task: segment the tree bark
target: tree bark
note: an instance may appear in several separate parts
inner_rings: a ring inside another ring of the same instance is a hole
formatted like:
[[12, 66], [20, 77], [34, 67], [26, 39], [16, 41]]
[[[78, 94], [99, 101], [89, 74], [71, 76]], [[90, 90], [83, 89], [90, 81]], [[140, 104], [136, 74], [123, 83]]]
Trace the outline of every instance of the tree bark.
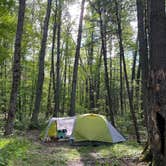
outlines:
[[65, 64], [64, 70], [64, 74], [63, 89], [63, 95], [62, 110], [62, 116], [64, 114], [66, 107], [65, 108], [66, 102], [66, 96], [67, 96], [66, 92], [68, 91], [66, 89], [67, 85], [66, 87], [67, 79], [67, 69], [69, 68], [67, 68], [69, 60], [68, 61], [69, 57], [68, 58], [69, 50], [69, 42], [70, 32], [70, 28], [68, 25], [67, 29], [66, 40], [65, 53], [64, 57], [65, 55], [64, 59], [65, 57], [65, 61], [64, 64], [65, 62], [64, 66]]
[[42, 28], [44, 28], [42, 36], [41, 47], [39, 57], [38, 73], [38, 77], [36, 91], [36, 95], [34, 107], [34, 112], [33, 110], [31, 121], [32, 125], [36, 126], [37, 124], [38, 126], [38, 117], [40, 106], [41, 99], [42, 97], [42, 93], [44, 78], [44, 62], [46, 49], [46, 45], [48, 32], [48, 27], [50, 16], [51, 10], [51, 6], [52, 0], [48, 0], [47, 5], [47, 9], [44, 22], [44, 27]]
[[20, 63], [21, 57], [21, 45], [23, 30], [24, 19], [25, 11], [26, 0], [20, 0], [19, 3], [19, 8], [18, 19], [16, 35], [15, 42], [14, 60], [13, 67], [13, 75], [12, 88], [10, 98], [9, 109], [7, 121], [5, 128], [5, 135], [9, 135], [12, 134], [14, 126], [14, 121], [15, 117], [16, 107], [18, 91], [21, 75], [21, 67]]
[[75, 56], [74, 68], [73, 72], [72, 87], [71, 96], [70, 103], [70, 107], [69, 116], [71, 116], [75, 115], [75, 107], [76, 93], [77, 77], [78, 69], [78, 65], [80, 54], [81, 39], [82, 37], [82, 28], [83, 20], [84, 8], [85, 0], [82, 0], [81, 6], [81, 10], [79, 22], [79, 27], [78, 31], [77, 42]]
[[51, 65], [52, 75], [51, 73], [52, 81], [52, 86], [53, 84], [52, 88], [53, 86], [54, 98], [54, 104], [56, 101], [56, 91], [55, 76], [55, 69], [54, 65], [55, 57], [54, 59], [55, 44], [56, 39], [57, 27], [57, 8], [58, 4], [57, 6], [57, 0], [56, 1], [55, 3], [56, 7], [55, 5], [56, 10], [55, 8], [54, 22], [53, 31], [52, 44], [52, 48], [51, 52], [52, 56], [51, 61]]
[[[132, 69], [131, 82], [131, 93], [132, 101], [134, 102], [134, 95], [133, 97], [134, 93], [134, 83], [136, 76], [136, 65], [137, 53], [138, 55], [137, 47], [136, 49], [133, 53], [133, 60]], [[138, 44], [137, 40], [138, 41], [137, 39], [136, 44], [136, 48]], [[134, 103], [133, 103], [133, 107], [134, 107]]]
[[123, 105], [123, 70], [122, 61], [123, 63], [122, 59], [123, 59], [122, 55], [122, 51], [120, 51], [120, 111], [123, 115], [124, 110]]
[[98, 62], [96, 72], [97, 70], [96, 77], [97, 77], [96, 80], [96, 91], [95, 89], [96, 93], [96, 106], [98, 103], [98, 101], [100, 97], [100, 72], [102, 61], [102, 51], [100, 50]]
[[61, 11], [62, 13], [61, 9], [62, 11], [61, 6], [61, 1], [59, 0], [58, 9], [58, 14], [57, 29], [57, 54], [56, 69], [56, 82], [55, 97], [55, 103], [54, 112], [53, 116], [56, 117], [57, 117], [58, 112], [59, 114], [60, 97], [60, 61], [61, 51], [60, 47], [61, 33]]
[[148, 129], [150, 145], [152, 151], [153, 157], [153, 165], [156, 166], [165, 166], [166, 164], [166, 109], [166, 96], [165, 98], [166, 90], [166, 54], [165, 56], [166, 50], [166, 24], [165, 19], [166, 21], [165, 6], [165, 0], [155, 1], [157, 0], [150, 0], [150, 16], [149, 20], [150, 24], [149, 34], [150, 54], [150, 58], [149, 87], [148, 91], [149, 95], [149, 101], [148, 106], [149, 104], [148, 115], [148, 125], [149, 129]]
[[89, 98], [90, 102], [89, 100], [90, 106], [90, 110], [94, 111], [93, 110], [95, 106], [94, 96], [94, 92], [93, 77], [93, 70], [92, 72], [93, 64], [93, 47], [94, 49], [93, 42], [93, 37], [94, 39], [93, 30], [91, 33], [91, 43], [89, 47], [90, 47], [88, 53], [89, 54], [88, 57], [88, 64], [90, 69], [89, 84]]
[[145, 26], [145, 5], [144, 1], [140, 0], [137, 0], [137, 11], [138, 29], [138, 34], [139, 48], [140, 64], [142, 76], [142, 91], [144, 95], [142, 95], [143, 107], [143, 114], [144, 112], [146, 127], [147, 125], [147, 117], [148, 95], [147, 87], [148, 69], [148, 57], [147, 40], [147, 36]]

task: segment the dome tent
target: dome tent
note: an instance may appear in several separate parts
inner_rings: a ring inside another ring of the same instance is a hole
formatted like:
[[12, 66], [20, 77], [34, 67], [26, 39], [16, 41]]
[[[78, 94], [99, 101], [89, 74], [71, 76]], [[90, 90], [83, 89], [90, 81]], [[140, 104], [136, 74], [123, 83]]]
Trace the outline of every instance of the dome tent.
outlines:
[[125, 141], [125, 139], [111, 124], [106, 118], [107, 117], [97, 114], [84, 114], [82, 115], [78, 115], [73, 117], [53, 118], [50, 119], [45, 133], [44, 140], [49, 137], [57, 137], [58, 135], [58, 131], [66, 129], [67, 133], [66, 134], [67, 138], [69, 138], [74, 142], [90, 141], [103, 142], [114, 143], [121, 142]]
[[70, 137], [74, 142], [89, 141], [105, 142], [112, 143], [122, 142], [126, 140], [111, 124], [106, 118], [107, 117], [97, 114], [86, 114], [82, 115], [79, 115], [75, 120], [75, 121], [71, 137]]

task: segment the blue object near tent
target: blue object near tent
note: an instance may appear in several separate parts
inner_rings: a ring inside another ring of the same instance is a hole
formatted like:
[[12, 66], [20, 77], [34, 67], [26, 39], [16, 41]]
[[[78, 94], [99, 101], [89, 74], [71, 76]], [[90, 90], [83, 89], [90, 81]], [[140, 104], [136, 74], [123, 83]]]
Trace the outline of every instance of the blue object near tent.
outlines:
[[65, 129], [61, 129], [63, 130], [58, 130], [57, 134], [57, 138], [60, 139], [65, 139], [66, 137], [67, 130]]

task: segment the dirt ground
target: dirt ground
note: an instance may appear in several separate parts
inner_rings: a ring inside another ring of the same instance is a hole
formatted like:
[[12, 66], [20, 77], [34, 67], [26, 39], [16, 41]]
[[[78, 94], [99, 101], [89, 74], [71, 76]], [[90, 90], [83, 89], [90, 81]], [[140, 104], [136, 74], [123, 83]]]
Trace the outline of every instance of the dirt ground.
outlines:
[[[68, 142], [67, 141], [65, 142], [58, 141], [54, 142], [50, 142], [46, 143], [42, 142], [39, 138], [39, 131], [35, 130], [31, 130], [33, 131], [27, 131], [26, 133], [26, 137], [30, 140], [34, 142], [35, 142], [35, 144], [46, 147], [48, 148], [42, 148], [45, 150], [41, 150], [40, 153], [50, 154], [55, 153], [56, 153], [56, 148], [59, 147], [66, 147], [70, 146]], [[115, 159], [107, 158], [103, 158], [99, 156], [98, 155], [97, 153], [93, 152], [93, 157], [94, 155], [95, 161], [93, 158], [93, 160], [89, 158], [85, 158], [77, 159], [69, 161], [67, 165], [70, 166], [95, 166], [97, 162], [98, 164], [96, 165], [107, 166], [111, 166], [111, 164]], [[130, 158], [124, 157], [126, 158], [120, 158], [116, 159], [120, 163], [120, 166], [148, 166], [148, 164], [147, 163], [139, 162], [138, 156], [137, 158]], [[73, 147], [76, 148], [78, 147]], [[71, 146], [70, 148], [72, 148]], [[118, 166], [119, 164], [117, 165]]]

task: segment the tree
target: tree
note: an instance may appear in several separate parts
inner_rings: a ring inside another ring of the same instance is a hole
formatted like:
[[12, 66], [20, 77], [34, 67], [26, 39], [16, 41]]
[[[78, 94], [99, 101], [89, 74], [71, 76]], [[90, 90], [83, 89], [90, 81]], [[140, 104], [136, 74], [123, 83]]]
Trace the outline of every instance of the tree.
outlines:
[[9, 112], [8, 113], [7, 123], [5, 127], [5, 135], [9, 135], [12, 134], [14, 125], [15, 114], [16, 110], [16, 105], [18, 92], [19, 84], [21, 76], [21, 67], [20, 63], [21, 55], [21, 44], [23, 31], [24, 19], [26, 1], [24, 0], [20, 0], [19, 3], [19, 8], [18, 19], [16, 35], [15, 42], [14, 60], [13, 65], [13, 73], [12, 88], [10, 96]]
[[31, 120], [32, 124], [36, 125], [37, 123], [38, 125], [38, 117], [40, 106], [41, 99], [42, 95], [43, 84], [44, 80], [44, 62], [46, 49], [46, 45], [48, 32], [48, 27], [50, 15], [51, 10], [51, 6], [52, 0], [48, 0], [47, 5], [47, 9], [44, 22], [43, 32], [42, 36], [41, 47], [39, 55], [39, 59], [38, 72], [38, 77], [36, 91], [36, 95], [34, 107], [34, 111], [33, 111]]
[[94, 56], [93, 58], [94, 50], [94, 40], [93, 42], [94, 38], [94, 32], [92, 31], [93, 32], [89, 32], [91, 36], [91, 42], [89, 47], [91, 48], [88, 48], [88, 64], [90, 69], [88, 70], [90, 70], [89, 83], [89, 98], [90, 102], [89, 107], [92, 111], [95, 107], [94, 94], [94, 85], [93, 81], [94, 83], [93, 79], [94, 81], [92, 68], [93, 66], [93, 60]]
[[51, 114], [51, 87], [53, 87], [54, 95], [54, 103], [56, 98], [55, 89], [55, 73], [54, 64], [54, 60], [55, 44], [56, 37], [57, 27], [57, 0], [56, 1], [55, 3], [56, 7], [54, 12], [54, 16], [53, 31], [52, 41], [51, 56], [51, 66], [50, 73], [49, 84], [48, 91], [47, 106], [46, 117], [50, 116], [48, 115]]
[[140, 137], [138, 129], [137, 119], [134, 111], [132, 98], [129, 87], [129, 82], [128, 78], [126, 65], [124, 53], [123, 40], [122, 35], [121, 20], [120, 14], [119, 11], [118, 2], [119, 1], [115, 0], [115, 4], [116, 12], [118, 30], [117, 34], [118, 32], [119, 47], [120, 51], [120, 55], [122, 58], [123, 65], [124, 69], [124, 73], [125, 77], [126, 85], [128, 95], [130, 110], [132, 116], [133, 124], [135, 129], [135, 133], [137, 140], [137, 142], [140, 142]]
[[101, 35], [102, 47], [102, 53], [104, 62], [105, 78], [105, 84], [107, 91], [107, 101], [108, 99], [107, 103], [108, 101], [109, 112], [112, 124], [115, 126], [114, 115], [114, 113], [111, 107], [112, 100], [111, 99], [110, 85], [108, 84], [110, 83], [108, 74], [107, 59], [107, 47], [106, 43], [107, 45], [106, 36], [106, 24], [103, 20], [102, 18], [103, 16], [102, 10], [100, 9], [99, 8], [100, 24], [100, 31]]
[[149, 22], [150, 24], [149, 29], [149, 33], [150, 55], [150, 60], [149, 85], [148, 91], [149, 97], [148, 95], [149, 100], [148, 107], [148, 130], [150, 145], [152, 151], [153, 157], [153, 165], [158, 166], [162, 166], [166, 165], [166, 144], [165, 140], [166, 136], [166, 96], [165, 98], [166, 90], [166, 54], [165, 56], [166, 50], [166, 27], [165, 20], [166, 16], [165, 11], [165, 0], [158, 1], [154, 0], [150, 0], [149, 12]]
[[54, 115], [56, 118], [58, 111], [59, 113], [60, 97], [60, 56], [61, 52], [60, 48], [61, 32], [61, 14], [62, 10], [61, 7], [62, 3], [61, 5], [62, 2], [59, 0], [58, 7], [58, 12], [57, 27], [57, 54], [56, 69], [56, 82], [55, 97], [55, 105], [53, 117]]
[[70, 108], [69, 115], [71, 116], [75, 115], [75, 105], [76, 93], [77, 77], [78, 69], [78, 65], [80, 54], [81, 39], [82, 37], [82, 28], [83, 20], [84, 8], [85, 0], [82, 0], [81, 5], [81, 9], [79, 23], [78, 34], [77, 38], [77, 42], [75, 55], [74, 68], [73, 70], [72, 85], [71, 97], [70, 102]]
[[139, 47], [140, 63], [142, 75], [142, 92], [144, 93], [142, 101], [143, 101], [143, 106], [145, 118], [145, 122], [147, 122], [147, 112], [148, 94], [147, 87], [148, 69], [148, 56], [147, 41], [147, 37], [145, 25], [145, 17], [146, 19], [145, 10], [145, 6], [146, 4], [141, 0], [137, 0], [137, 11], [138, 29], [138, 35]]

